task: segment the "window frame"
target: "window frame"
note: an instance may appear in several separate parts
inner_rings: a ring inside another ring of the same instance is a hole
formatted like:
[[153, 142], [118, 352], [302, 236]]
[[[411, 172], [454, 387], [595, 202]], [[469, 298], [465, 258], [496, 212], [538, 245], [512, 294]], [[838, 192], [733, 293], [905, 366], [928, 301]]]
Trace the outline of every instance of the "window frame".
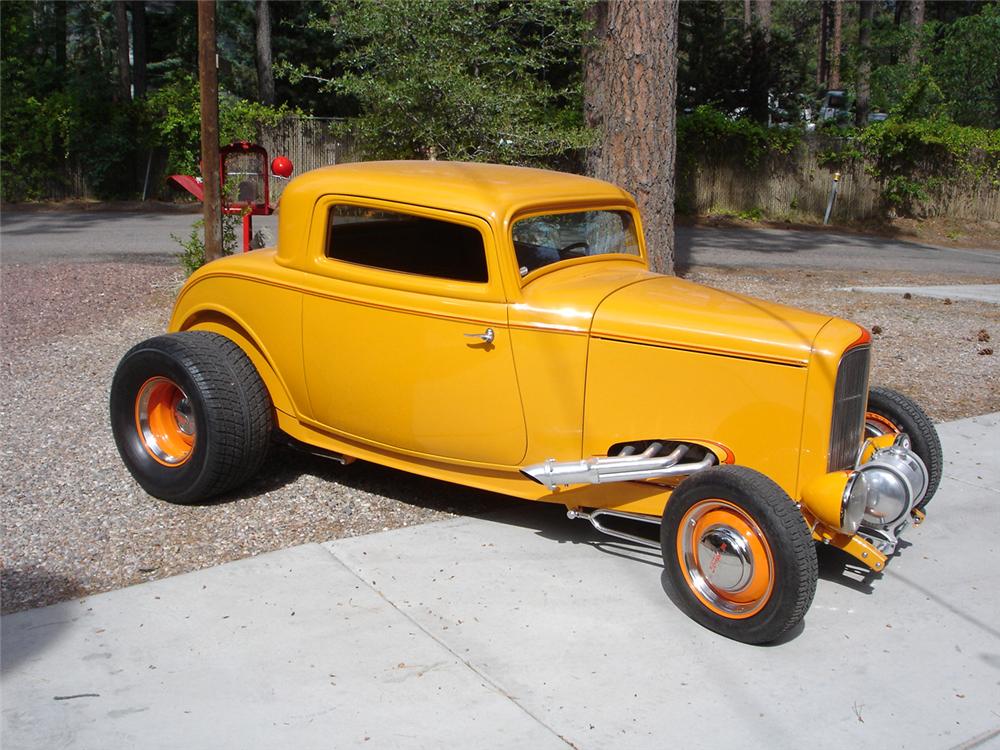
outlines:
[[[637, 262], [648, 268], [648, 261], [641, 218], [635, 208], [627, 204], [602, 203], [596, 204], [585, 203], [568, 207], [564, 205], [560, 208], [546, 207], [536, 207], [513, 215], [508, 224], [506, 240], [509, 246], [514, 267], [514, 274], [522, 288], [536, 279], [554, 271], [570, 266], [609, 261], [626, 261]], [[518, 221], [544, 216], [588, 212], [594, 211], [626, 212], [631, 217], [637, 238], [638, 255], [627, 253], [608, 253], [576, 258], [563, 259], [537, 268], [522, 277], [513, 238], [514, 226]]]
[[[370, 286], [449, 297], [491, 301], [504, 301], [504, 297], [492, 228], [484, 219], [474, 215], [384, 200], [345, 195], [326, 195], [319, 199], [314, 206], [308, 243], [313, 261], [313, 271], [320, 275]], [[326, 253], [330, 228], [330, 211], [337, 205], [379, 210], [450, 223], [472, 228], [478, 232], [482, 241], [486, 264], [487, 278], [485, 282], [459, 280], [381, 268], [328, 257]]]

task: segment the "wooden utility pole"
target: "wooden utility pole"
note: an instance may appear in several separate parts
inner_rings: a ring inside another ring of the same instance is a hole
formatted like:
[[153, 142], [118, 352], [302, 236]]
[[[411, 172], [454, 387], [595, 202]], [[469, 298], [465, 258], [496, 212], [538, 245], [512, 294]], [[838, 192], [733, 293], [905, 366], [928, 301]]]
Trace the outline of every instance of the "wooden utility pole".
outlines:
[[633, 2], [629, 0], [603, 0], [591, 7], [597, 44], [585, 54], [585, 86], [584, 111], [587, 124], [600, 133], [599, 141], [588, 153], [587, 171], [589, 175], [615, 183], [634, 195], [642, 213], [651, 269], [663, 273], [673, 272], [674, 238], [675, 134], [678, 28], [678, 0], [655, 2]]
[[201, 154], [204, 197], [203, 201], [206, 263], [222, 256], [219, 139], [218, 114], [218, 86], [215, 17], [215, 0], [198, 0], [198, 26], [201, 126]]

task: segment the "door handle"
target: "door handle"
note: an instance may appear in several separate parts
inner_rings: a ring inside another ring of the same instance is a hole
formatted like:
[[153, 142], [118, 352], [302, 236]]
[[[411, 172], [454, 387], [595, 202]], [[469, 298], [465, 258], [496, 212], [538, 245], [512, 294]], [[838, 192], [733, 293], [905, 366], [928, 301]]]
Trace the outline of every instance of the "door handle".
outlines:
[[492, 344], [495, 337], [495, 332], [490, 326], [482, 333], [468, 333], [463, 335], [466, 337], [477, 338], [487, 344]]

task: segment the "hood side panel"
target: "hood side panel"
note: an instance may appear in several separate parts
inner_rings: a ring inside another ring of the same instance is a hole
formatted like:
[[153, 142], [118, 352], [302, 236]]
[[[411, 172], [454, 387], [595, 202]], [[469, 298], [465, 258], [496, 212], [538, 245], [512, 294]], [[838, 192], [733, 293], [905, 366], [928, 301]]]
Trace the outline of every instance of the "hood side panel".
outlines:
[[674, 277], [657, 276], [622, 289], [609, 296], [600, 306], [594, 318], [592, 334], [596, 338], [637, 343], [801, 366], [807, 365], [815, 336], [830, 317], [695, 284]]
[[735, 463], [753, 468], [769, 476], [790, 494], [796, 490], [807, 368], [602, 339], [591, 339], [587, 373], [583, 455], [604, 455], [615, 442], [655, 439], [712, 440], [729, 448], [735, 456]]

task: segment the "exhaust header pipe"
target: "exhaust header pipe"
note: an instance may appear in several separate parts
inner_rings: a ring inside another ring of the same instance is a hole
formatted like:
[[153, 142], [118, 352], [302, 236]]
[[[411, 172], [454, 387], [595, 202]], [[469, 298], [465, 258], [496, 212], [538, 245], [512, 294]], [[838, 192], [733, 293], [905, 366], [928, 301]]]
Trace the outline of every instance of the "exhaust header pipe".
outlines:
[[594, 457], [579, 461], [558, 462], [554, 459], [522, 468], [521, 473], [553, 490], [557, 487], [575, 484], [595, 484], [683, 476], [708, 468], [716, 462], [715, 456], [709, 451], [701, 461], [690, 463], [679, 463], [690, 447], [686, 445], [680, 445], [667, 456], [656, 455], [664, 448], [661, 442], [653, 442], [643, 453], [635, 455], [633, 446], [626, 446], [618, 455], [606, 457]]

